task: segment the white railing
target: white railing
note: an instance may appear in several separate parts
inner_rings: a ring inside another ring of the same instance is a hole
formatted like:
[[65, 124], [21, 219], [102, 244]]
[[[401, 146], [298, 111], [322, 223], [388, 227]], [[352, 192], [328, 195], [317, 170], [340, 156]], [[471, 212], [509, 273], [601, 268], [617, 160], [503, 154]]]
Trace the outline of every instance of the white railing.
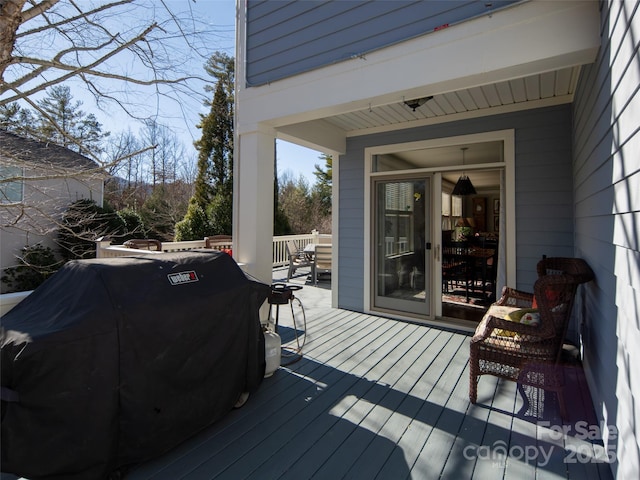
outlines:
[[[205, 239], [196, 241], [174, 242], [162, 242], [159, 250], [153, 249], [137, 249], [131, 248], [121, 245], [111, 245], [109, 240], [99, 239], [96, 243], [96, 258], [109, 258], [145, 254], [155, 255], [164, 252], [169, 252], [184, 251], [203, 248], [226, 249], [232, 249], [232, 241], [208, 241]], [[286, 246], [287, 241], [293, 241], [299, 249], [303, 249], [308, 243], [331, 243], [331, 234], [320, 234], [317, 230], [309, 234], [277, 236], [273, 238], [272, 258], [273, 266], [276, 267], [287, 265], [289, 261]]]
[[0, 317], [8, 312], [30, 294], [33, 292], [31, 291], [22, 291], [24, 292], [19, 292], [3, 294], [0, 295]]
[[293, 241], [298, 248], [299, 249], [303, 249], [308, 243], [319, 243], [315, 241], [318, 238], [313, 234], [306, 234], [302, 235], [289, 235], [273, 237], [273, 267], [288, 265], [289, 261], [286, 245], [288, 241]]
[[[96, 258], [111, 258], [144, 254], [153, 255], [165, 252], [172, 252], [206, 248], [223, 249], [231, 249], [233, 244], [229, 241], [209, 241], [205, 240], [178, 242], [162, 242], [160, 250], [154, 250], [130, 248], [120, 245], [110, 245], [110, 240], [99, 239], [96, 243]], [[288, 265], [288, 258], [286, 246], [286, 241], [293, 241], [298, 248], [302, 249], [310, 243], [321, 244], [332, 244], [332, 234], [321, 234], [314, 230], [311, 234], [278, 236], [273, 237], [273, 267]], [[6, 313], [32, 292], [28, 291], [5, 294], [0, 295], [0, 316]]]

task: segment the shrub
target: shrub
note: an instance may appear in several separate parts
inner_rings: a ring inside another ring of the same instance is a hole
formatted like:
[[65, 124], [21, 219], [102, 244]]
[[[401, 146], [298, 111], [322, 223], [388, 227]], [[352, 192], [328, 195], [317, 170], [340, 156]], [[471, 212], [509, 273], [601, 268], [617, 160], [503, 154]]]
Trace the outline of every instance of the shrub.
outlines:
[[59, 246], [61, 256], [65, 260], [95, 258], [95, 239], [102, 236], [120, 236], [126, 233], [125, 221], [112, 209], [99, 207], [94, 201], [83, 199], [73, 203], [63, 215], [62, 223], [58, 231], [57, 242]]
[[21, 249], [21, 255], [19, 258], [20, 266], [5, 268], [1, 281], [6, 284], [8, 288], [7, 293], [34, 290], [61, 267], [63, 262], [57, 259], [53, 250], [40, 244], [30, 246], [26, 246]]

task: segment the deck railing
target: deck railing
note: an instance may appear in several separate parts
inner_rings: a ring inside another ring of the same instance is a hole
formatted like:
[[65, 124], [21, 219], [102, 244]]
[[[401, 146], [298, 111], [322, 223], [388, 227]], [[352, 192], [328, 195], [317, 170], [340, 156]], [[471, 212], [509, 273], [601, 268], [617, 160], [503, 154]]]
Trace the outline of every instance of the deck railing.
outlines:
[[[109, 239], [97, 239], [96, 244], [96, 258], [111, 258], [144, 254], [153, 255], [165, 252], [174, 252], [205, 248], [224, 249], [232, 249], [232, 241], [221, 241], [211, 238], [195, 241], [173, 242], [161, 242], [158, 250], [156, 242], [149, 242], [148, 248], [132, 248], [121, 245], [111, 245]], [[286, 246], [287, 241], [293, 241], [300, 250], [310, 243], [331, 243], [331, 234], [321, 234], [314, 230], [311, 234], [278, 236], [273, 237], [273, 267], [288, 265], [288, 256]], [[0, 295], [0, 315], [5, 314], [32, 292], [28, 291]]]
[[[206, 239], [194, 241], [174, 242], [161, 242], [158, 250], [156, 246], [152, 245], [148, 249], [140, 248], [136, 249], [127, 247], [123, 245], [111, 245], [109, 239], [100, 239], [96, 241], [96, 258], [109, 258], [142, 254], [147, 254], [152, 255], [164, 252], [172, 252], [206, 248], [223, 249], [232, 249], [232, 243], [230, 240], [226, 241], [218, 241], [210, 239]], [[307, 244], [314, 243], [331, 243], [331, 234], [321, 234], [317, 231], [313, 231], [309, 234], [277, 236], [273, 237], [272, 259], [273, 267], [277, 267], [287, 265], [289, 260], [286, 245], [288, 241], [293, 241], [299, 249], [303, 249]]]

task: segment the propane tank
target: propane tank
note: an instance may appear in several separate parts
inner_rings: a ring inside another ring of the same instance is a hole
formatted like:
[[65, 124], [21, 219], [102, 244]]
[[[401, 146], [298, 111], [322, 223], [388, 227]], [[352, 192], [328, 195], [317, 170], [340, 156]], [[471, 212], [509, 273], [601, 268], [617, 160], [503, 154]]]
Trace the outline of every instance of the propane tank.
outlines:
[[264, 378], [267, 378], [273, 375], [274, 372], [279, 368], [281, 360], [281, 339], [278, 334], [268, 329], [264, 329], [265, 345], [265, 355], [266, 365]]

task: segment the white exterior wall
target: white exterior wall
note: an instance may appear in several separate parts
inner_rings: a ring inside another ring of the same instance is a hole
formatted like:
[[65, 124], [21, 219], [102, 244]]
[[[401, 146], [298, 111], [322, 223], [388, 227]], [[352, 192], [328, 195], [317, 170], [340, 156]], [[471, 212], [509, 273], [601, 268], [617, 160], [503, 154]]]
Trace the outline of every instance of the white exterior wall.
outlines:
[[[40, 178], [36, 180], [25, 180], [23, 188], [23, 203], [15, 205], [0, 205], [0, 269], [11, 267], [19, 264], [17, 257], [24, 246], [40, 243], [55, 249], [56, 222], [69, 205], [79, 199], [94, 199], [98, 205], [103, 206], [103, 179], [96, 176], [85, 177], [79, 176], [75, 177], [59, 178], [59, 171], [54, 178], [46, 178], [49, 172], [41, 170], [27, 170], [24, 176]], [[3, 283], [1, 292], [6, 291]]]

